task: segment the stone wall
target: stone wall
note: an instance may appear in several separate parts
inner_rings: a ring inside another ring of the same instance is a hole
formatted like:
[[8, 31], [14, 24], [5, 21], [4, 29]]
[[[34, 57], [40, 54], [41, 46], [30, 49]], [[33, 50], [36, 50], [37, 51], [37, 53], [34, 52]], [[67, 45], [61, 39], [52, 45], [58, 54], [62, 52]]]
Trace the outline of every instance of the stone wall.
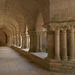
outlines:
[[50, 17], [51, 21], [62, 21], [71, 20], [75, 20], [75, 0], [55, 0], [57, 1], [53, 0], [49, 0], [51, 1], [50, 4]]
[[29, 52], [27, 52], [21, 49], [16, 47], [17, 46], [11, 46], [11, 48], [12, 48], [19, 53], [26, 59], [30, 61], [29, 62], [40, 65], [41, 66], [43, 66], [41, 67], [49, 71], [54, 72], [58, 72], [71, 73], [75, 73], [75, 65], [74, 67], [75, 63], [75, 62], [67, 61], [59, 61], [53, 60], [50, 62], [48, 62], [48, 61], [37, 56]]

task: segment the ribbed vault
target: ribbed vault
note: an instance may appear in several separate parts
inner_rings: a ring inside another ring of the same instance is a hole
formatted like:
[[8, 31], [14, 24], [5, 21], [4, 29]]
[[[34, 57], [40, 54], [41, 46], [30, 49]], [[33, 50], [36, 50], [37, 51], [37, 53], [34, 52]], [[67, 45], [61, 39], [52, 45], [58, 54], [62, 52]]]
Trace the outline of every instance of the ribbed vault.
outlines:
[[[5, 33], [10, 41], [11, 39], [9, 38], [13, 38], [19, 34], [20, 34], [26, 31], [25, 28], [26, 30], [26, 25], [29, 25], [27, 26], [29, 30], [31, 29], [35, 29], [36, 28], [37, 18], [40, 12], [41, 12], [44, 20], [47, 20], [44, 15], [48, 16], [43, 12], [46, 11], [41, 8], [43, 8], [42, 5], [44, 6], [49, 4], [49, 0], [48, 1], [46, 0], [0, 0], [0, 31]], [[48, 21], [49, 23], [49, 19], [48, 17]], [[43, 22], [48, 23], [46, 21]], [[18, 38], [17, 36], [16, 38]]]

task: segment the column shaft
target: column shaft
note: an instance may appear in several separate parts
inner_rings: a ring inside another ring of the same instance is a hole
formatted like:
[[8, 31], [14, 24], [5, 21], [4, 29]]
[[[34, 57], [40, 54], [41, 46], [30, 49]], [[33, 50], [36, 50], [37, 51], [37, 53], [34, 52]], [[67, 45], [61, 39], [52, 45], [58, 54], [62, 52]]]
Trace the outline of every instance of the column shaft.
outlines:
[[19, 39], [20, 41], [19, 35], [18, 33], [17, 38], [17, 43], [16, 43], [18, 47], [20, 43]]
[[37, 32], [37, 51], [40, 52], [40, 32]]
[[68, 35], [69, 33], [69, 40], [68, 38], [69, 44], [69, 49], [68, 47], [69, 51], [69, 60], [74, 60], [74, 29], [72, 28], [70, 29]]
[[16, 36], [14, 34], [14, 45], [16, 45]]
[[62, 30], [61, 35], [61, 50], [62, 56], [61, 54], [62, 60], [67, 60], [67, 37], [66, 30]]
[[55, 58], [56, 60], [60, 60], [60, 34], [59, 36], [60, 30], [56, 30], [55, 33]]

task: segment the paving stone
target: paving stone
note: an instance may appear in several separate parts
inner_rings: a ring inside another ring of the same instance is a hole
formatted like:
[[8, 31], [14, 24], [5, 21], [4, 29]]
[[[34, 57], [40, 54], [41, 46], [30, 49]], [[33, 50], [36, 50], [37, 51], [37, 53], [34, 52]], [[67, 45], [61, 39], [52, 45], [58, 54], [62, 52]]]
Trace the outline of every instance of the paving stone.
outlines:
[[32, 63], [31, 63], [21, 56], [16, 52], [14, 52], [16, 51], [8, 47], [0, 47], [0, 75], [73, 75], [71, 74], [59, 73], [47, 71], [43, 69], [41, 69], [41, 68], [37, 66]]

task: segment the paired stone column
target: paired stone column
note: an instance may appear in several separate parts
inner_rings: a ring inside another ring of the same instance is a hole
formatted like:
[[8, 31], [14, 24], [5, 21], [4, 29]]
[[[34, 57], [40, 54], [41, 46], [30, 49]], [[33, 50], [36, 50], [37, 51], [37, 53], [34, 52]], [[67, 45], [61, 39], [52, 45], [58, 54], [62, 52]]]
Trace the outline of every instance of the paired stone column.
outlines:
[[37, 51], [40, 52], [46, 52], [47, 46], [47, 35], [46, 37], [47, 31], [38, 31], [36, 32], [37, 34]]
[[20, 25], [20, 35], [21, 41], [20, 39], [21, 44], [21, 48], [25, 49], [26, 47], [26, 24], [22, 23], [24, 24]]
[[68, 59], [67, 52], [67, 30], [68, 29], [64, 28], [63, 29], [61, 32], [61, 51], [62, 55], [61, 53], [62, 60], [66, 61]]
[[69, 60], [72, 61], [74, 60], [74, 28], [72, 24], [70, 27], [69, 33], [68, 31], [69, 38], [68, 36], [69, 46], [68, 45], [69, 52]]
[[30, 32], [29, 30], [30, 40], [30, 47], [29, 52], [36, 52], [37, 50], [37, 35], [35, 31], [36, 30], [31, 30]]
[[60, 60], [60, 31], [59, 27], [55, 29], [55, 58], [56, 60]]
[[57, 25], [44, 25], [47, 27], [45, 27], [47, 30], [47, 37], [48, 41], [47, 39], [48, 43], [47, 41], [48, 49], [48, 55], [46, 59], [46, 60], [50, 61], [54, 59], [56, 60], [60, 60], [60, 58], [64, 61], [68, 61], [68, 57], [70, 61], [74, 61], [74, 52], [75, 54], [74, 49], [74, 40], [75, 42], [74, 37], [74, 26], [73, 25], [69, 25], [67, 26], [65, 22], [64, 24], [60, 26], [56, 24]]
[[59, 59], [60, 61], [60, 26], [51, 26], [50, 29], [52, 31], [49, 31], [48, 36], [48, 55], [47, 59], [52, 60], [50, 59], [54, 59], [58, 61]]

